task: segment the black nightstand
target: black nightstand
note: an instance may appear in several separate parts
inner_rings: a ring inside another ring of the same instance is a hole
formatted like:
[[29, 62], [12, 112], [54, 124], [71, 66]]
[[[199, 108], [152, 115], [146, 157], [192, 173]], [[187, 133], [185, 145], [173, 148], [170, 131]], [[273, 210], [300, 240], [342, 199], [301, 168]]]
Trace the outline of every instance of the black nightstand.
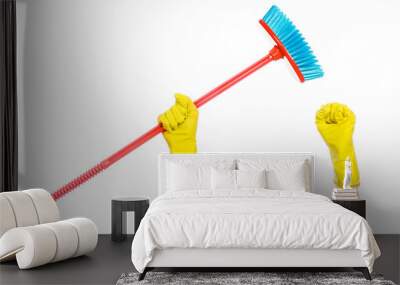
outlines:
[[130, 211], [134, 211], [135, 215], [135, 234], [140, 223], [146, 212], [149, 206], [149, 198], [127, 197], [122, 197], [120, 198], [112, 198], [112, 232], [111, 236], [113, 241], [122, 241], [126, 239], [126, 212]]
[[332, 200], [333, 202], [342, 206], [343, 207], [356, 213], [364, 218], [366, 218], [366, 200]]

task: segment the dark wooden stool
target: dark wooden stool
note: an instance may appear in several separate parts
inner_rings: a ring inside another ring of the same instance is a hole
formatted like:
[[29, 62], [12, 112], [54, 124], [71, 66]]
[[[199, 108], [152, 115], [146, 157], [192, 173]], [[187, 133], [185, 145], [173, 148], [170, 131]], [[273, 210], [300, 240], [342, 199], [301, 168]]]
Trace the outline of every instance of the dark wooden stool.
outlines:
[[121, 197], [119, 198], [113, 198], [112, 201], [112, 236], [111, 234], [112, 241], [122, 241], [126, 239], [126, 212], [131, 211], [135, 212], [135, 234], [140, 223], [146, 212], [149, 206], [149, 198], [131, 197]]

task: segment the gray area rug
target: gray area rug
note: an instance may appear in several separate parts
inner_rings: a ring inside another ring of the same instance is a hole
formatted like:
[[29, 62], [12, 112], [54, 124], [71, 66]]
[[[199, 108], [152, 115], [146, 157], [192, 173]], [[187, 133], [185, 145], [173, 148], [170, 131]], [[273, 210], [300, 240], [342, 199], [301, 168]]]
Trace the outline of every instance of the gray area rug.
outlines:
[[144, 280], [138, 281], [138, 273], [123, 273], [115, 285], [137, 285], [155, 284], [160, 285], [169, 284], [173, 285], [196, 284], [228, 285], [243, 284], [257, 284], [278, 285], [317, 284], [342, 285], [353, 284], [396, 285], [392, 281], [384, 280], [381, 275], [372, 275], [373, 281], [366, 280], [360, 272], [320, 272], [316, 273], [306, 272], [219, 272], [148, 272]]

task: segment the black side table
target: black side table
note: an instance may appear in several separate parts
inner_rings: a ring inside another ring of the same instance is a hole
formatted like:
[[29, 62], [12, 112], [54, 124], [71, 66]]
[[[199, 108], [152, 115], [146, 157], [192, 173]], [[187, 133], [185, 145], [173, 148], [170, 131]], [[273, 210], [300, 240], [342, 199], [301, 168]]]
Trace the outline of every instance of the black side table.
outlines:
[[361, 216], [361, 217], [366, 218], [366, 200], [331, 200], [335, 203], [340, 205], [345, 208], [354, 212]]
[[131, 197], [123, 197], [119, 198], [112, 198], [112, 241], [122, 241], [126, 239], [126, 212], [130, 211], [134, 211], [135, 215], [135, 232], [136, 232], [142, 219], [144, 216], [149, 206], [149, 198]]

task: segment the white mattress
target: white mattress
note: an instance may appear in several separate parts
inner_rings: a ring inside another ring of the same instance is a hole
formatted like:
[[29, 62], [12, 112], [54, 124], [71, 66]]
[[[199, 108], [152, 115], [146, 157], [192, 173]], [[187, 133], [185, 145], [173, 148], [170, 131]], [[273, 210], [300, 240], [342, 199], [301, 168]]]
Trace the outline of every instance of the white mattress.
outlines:
[[132, 260], [135, 267], [141, 273], [152, 260], [156, 250], [175, 248], [208, 249], [236, 248], [257, 249], [321, 249], [344, 250], [358, 250], [367, 267], [371, 272], [374, 260], [381, 254], [368, 224], [362, 217], [335, 204], [325, 197], [320, 195], [304, 192], [251, 189], [232, 191], [228, 190], [215, 192], [209, 191], [184, 191], [167, 193], [157, 198], [151, 205], [139, 227], [132, 244]]

